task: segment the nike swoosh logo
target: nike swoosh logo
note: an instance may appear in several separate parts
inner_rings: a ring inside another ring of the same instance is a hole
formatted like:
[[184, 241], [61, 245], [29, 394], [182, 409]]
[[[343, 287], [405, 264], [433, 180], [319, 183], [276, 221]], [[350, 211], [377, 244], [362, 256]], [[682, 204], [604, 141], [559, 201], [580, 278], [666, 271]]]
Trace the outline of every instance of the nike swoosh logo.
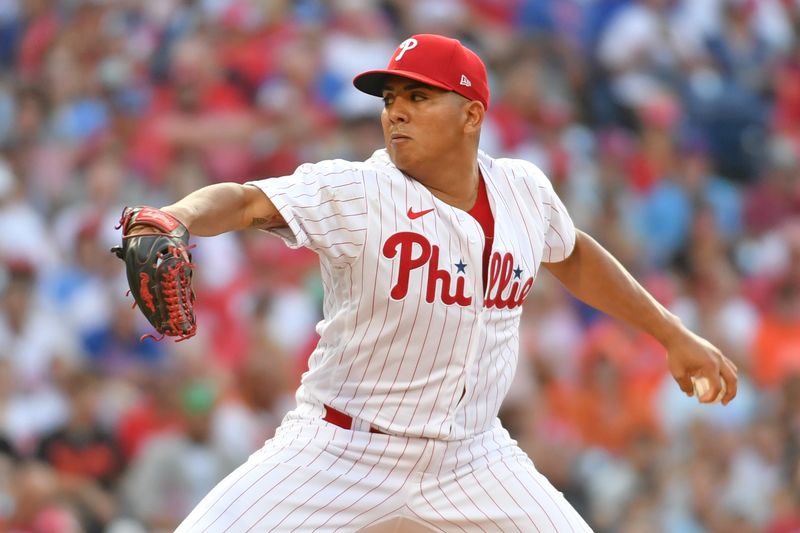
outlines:
[[409, 218], [413, 220], [418, 218], [435, 210], [433, 208], [417, 212], [414, 212], [411, 207], [410, 209], [409, 207], [407, 214]]

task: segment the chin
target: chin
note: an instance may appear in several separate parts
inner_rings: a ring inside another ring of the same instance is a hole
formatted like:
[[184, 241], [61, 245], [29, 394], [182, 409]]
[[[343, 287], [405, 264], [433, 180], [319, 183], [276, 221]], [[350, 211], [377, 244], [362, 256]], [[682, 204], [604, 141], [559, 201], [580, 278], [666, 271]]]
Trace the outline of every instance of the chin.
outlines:
[[394, 150], [390, 149], [387, 149], [387, 152], [392, 163], [400, 169], [402, 169], [403, 164], [404, 162], [404, 158], [400, 157], [399, 158], [397, 154]]
[[410, 157], [407, 155], [399, 154], [395, 151], [389, 150], [388, 154], [392, 162], [398, 169], [407, 174], [413, 175], [414, 162], [414, 158]]

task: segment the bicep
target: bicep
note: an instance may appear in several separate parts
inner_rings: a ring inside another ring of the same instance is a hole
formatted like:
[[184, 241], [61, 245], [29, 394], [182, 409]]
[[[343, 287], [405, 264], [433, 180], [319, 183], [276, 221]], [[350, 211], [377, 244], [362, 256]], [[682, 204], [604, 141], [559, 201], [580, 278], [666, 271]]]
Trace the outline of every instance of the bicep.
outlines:
[[244, 227], [258, 229], [275, 229], [287, 226], [287, 223], [274, 204], [269, 198], [265, 192], [255, 185], [248, 184], [243, 186], [245, 194], [245, 208], [243, 211], [243, 218], [242, 222]]

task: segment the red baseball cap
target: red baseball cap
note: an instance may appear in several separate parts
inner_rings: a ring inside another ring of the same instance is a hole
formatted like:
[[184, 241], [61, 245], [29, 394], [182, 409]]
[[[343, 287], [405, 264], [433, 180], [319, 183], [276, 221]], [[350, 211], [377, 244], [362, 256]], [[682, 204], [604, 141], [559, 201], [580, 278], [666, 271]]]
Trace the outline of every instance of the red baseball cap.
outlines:
[[489, 92], [486, 69], [481, 59], [472, 51], [462, 45], [459, 40], [432, 34], [418, 34], [407, 39], [400, 44], [394, 53], [386, 69], [367, 71], [356, 76], [353, 80], [354, 86], [361, 91], [374, 96], [381, 96], [386, 78], [391, 75], [401, 76], [443, 89], [455, 92], [471, 100], [479, 100], [487, 109], [489, 102]]

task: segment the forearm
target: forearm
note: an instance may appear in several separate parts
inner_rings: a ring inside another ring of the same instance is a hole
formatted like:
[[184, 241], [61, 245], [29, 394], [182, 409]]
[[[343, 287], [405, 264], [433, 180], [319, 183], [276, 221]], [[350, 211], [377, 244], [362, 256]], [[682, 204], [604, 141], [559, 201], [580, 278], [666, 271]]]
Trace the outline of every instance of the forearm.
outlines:
[[678, 333], [683, 331], [683, 326], [678, 318], [652, 297], [614, 257], [587, 234], [579, 231], [573, 253], [564, 262], [544, 264], [562, 283], [577, 298], [609, 315], [650, 334], [665, 346]]
[[247, 219], [247, 209], [249, 192], [245, 186], [235, 183], [220, 183], [204, 187], [191, 193], [182, 199], [161, 209], [174, 216], [186, 226], [191, 234], [201, 236], [212, 236], [231, 231], [243, 229], [252, 225], [252, 221]]

